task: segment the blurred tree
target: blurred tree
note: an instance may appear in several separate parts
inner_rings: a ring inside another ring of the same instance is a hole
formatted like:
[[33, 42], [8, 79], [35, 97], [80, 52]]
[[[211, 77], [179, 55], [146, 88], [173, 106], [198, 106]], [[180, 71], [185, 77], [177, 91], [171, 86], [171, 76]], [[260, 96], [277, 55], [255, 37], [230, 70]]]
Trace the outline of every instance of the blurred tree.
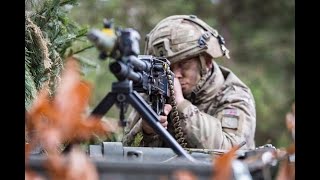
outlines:
[[291, 105], [295, 98], [295, 56], [294, 49], [295, 37], [294, 39], [295, 25], [294, 19], [295, 11], [295, 2], [292, 0], [285, 0], [279, 1], [273, 0], [266, 2], [262, 6], [260, 2], [249, 0], [237, 1], [223, 0], [216, 8], [217, 13], [222, 16], [217, 16], [222, 27], [227, 30], [227, 42], [230, 42], [233, 62], [221, 62], [228, 66], [236, 72], [251, 88], [256, 99], [257, 113], [257, 130], [256, 137], [258, 144], [269, 142], [278, 145], [286, 145], [291, 141], [287, 134], [284, 130], [285, 124], [281, 123], [285, 116], [287, 110]]

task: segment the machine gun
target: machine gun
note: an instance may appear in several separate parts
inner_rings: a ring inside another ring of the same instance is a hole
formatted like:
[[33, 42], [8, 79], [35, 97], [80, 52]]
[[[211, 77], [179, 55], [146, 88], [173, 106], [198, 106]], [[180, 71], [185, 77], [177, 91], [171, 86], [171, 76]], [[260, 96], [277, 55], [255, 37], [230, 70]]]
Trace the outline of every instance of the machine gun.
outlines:
[[114, 32], [110, 21], [104, 20], [104, 30], [92, 29], [88, 34], [88, 38], [100, 52], [99, 58], [103, 60], [107, 57], [111, 57], [117, 61], [111, 63], [109, 68], [119, 81], [122, 81], [127, 79], [133, 81], [133, 89], [139, 93], [143, 93], [146, 94], [147, 99], [153, 110], [159, 115], [163, 115], [164, 111], [164, 106], [169, 100], [170, 95], [169, 90], [169, 83], [168, 78], [173, 81], [173, 73], [169, 70], [170, 63], [166, 58], [160, 57], [156, 57], [149, 55], [138, 55], [139, 51], [138, 40], [140, 40], [140, 36], [135, 30], [130, 28], [124, 29], [118, 29]]
[[[164, 113], [164, 107], [173, 91], [173, 73], [169, 70], [170, 65], [169, 61], [162, 57], [155, 57], [147, 55], [139, 55], [139, 44], [140, 36], [138, 32], [131, 28], [122, 29], [118, 28], [114, 29], [112, 22], [106, 19], [104, 21], [104, 29], [101, 30], [93, 29], [88, 33], [88, 38], [100, 52], [99, 58], [104, 59], [110, 57], [116, 60], [109, 67], [111, 71], [119, 81], [112, 84], [112, 91], [105, 96], [105, 97], [92, 112], [93, 115], [103, 116], [115, 102], [120, 109], [120, 123], [123, 127], [126, 123], [124, 116], [129, 103], [137, 110], [142, 117], [167, 143], [179, 156], [183, 156], [192, 161], [196, 161], [193, 157], [189, 155], [171, 135], [161, 124], [159, 121], [159, 115]], [[148, 103], [142, 98], [139, 93], [145, 93], [149, 98]], [[169, 92], [169, 87], [171, 88]]]
[[[170, 95], [169, 90], [168, 79], [168, 75], [172, 77], [171, 71], [168, 71], [169, 62], [167, 59], [144, 55], [143, 55], [136, 59], [135, 57], [131, 57], [131, 62], [124, 63], [120, 61], [116, 61], [110, 65], [110, 69], [113, 73], [120, 81], [128, 79], [133, 81], [133, 89], [139, 93], [146, 94], [147, 101], [151, 106], [154, 111], [159, 115], [164, 115], [164, 106], [169, 100]], [[138, 62], [142, 64], [137, 66]], [[140, 70], [136, 67], [142, 68]]]

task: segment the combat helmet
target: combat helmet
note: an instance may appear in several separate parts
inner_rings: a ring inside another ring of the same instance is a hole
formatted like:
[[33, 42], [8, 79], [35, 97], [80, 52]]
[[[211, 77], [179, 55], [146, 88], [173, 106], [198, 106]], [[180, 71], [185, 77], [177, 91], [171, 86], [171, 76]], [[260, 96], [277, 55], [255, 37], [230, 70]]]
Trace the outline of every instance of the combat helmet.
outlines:
[[223, 56], [229, 57], [229, 50], [225, 47], [225, 43], [223, 37], [219, 35], [218, 31], [209, 26], [209, 25], [194, 15], [174, 15], [166, 18], [159, 22], [150, 32], [146, 37], [144, 53], [150, 55], [165, 57], [172, 63], [175, 63], [181, 60], [194, 57], [200, 54], [206, 54], [212, 58], [217, 58]]

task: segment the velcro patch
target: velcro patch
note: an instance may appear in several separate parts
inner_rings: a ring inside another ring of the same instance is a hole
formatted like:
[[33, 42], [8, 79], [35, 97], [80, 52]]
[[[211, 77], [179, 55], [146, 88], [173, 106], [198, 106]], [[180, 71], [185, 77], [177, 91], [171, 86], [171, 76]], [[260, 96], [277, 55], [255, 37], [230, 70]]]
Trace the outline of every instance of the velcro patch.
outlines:
[[238, 118], [232, 117], [223, 117], [222, 120], [222, 127], [225, 128], [237, 129], [238, 127]]
[[226, 109], [224, 110], [223, 111], [223, 116], [234, 117], [239, 117], [240, 114], [238, 109]]

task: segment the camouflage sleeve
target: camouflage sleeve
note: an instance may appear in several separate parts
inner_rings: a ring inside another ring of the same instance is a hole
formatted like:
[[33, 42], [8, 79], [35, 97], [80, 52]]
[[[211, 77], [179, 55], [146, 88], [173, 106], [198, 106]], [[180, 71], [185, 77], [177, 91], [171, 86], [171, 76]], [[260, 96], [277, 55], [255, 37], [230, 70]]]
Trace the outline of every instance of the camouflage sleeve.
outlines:
[[122, 139], [122, 142], [124, 146], [131, 146], [136, 136], [141, 130], [141, 119], [139, 113], [134, 109], [133, 108], [128, 117], [126, 126], [124, 128], [124, 135]]
[[187, 144], [188, 143], [190, 147], [198, 148], [219, 149], [230, 149], [231, 147], [241, 143], [242, 141], [246, 141], [246, 145], [241, 148], [244, 149], [252, 149], [255, 147], [254, 140], [255, 127], [256, 123], [254, 103], [251, 93], [237, 88], [236, 91], [234, 90], [223, 96], [219, 104], [219, 107], [212, 107], [217, 109], [214, 114], [206, 113], [202, 112], [188, 100], [185, 100], [181, 103], [178, 106], [179, 115], [184, 123], [182, 123], [182, 127], [186, 133]]

